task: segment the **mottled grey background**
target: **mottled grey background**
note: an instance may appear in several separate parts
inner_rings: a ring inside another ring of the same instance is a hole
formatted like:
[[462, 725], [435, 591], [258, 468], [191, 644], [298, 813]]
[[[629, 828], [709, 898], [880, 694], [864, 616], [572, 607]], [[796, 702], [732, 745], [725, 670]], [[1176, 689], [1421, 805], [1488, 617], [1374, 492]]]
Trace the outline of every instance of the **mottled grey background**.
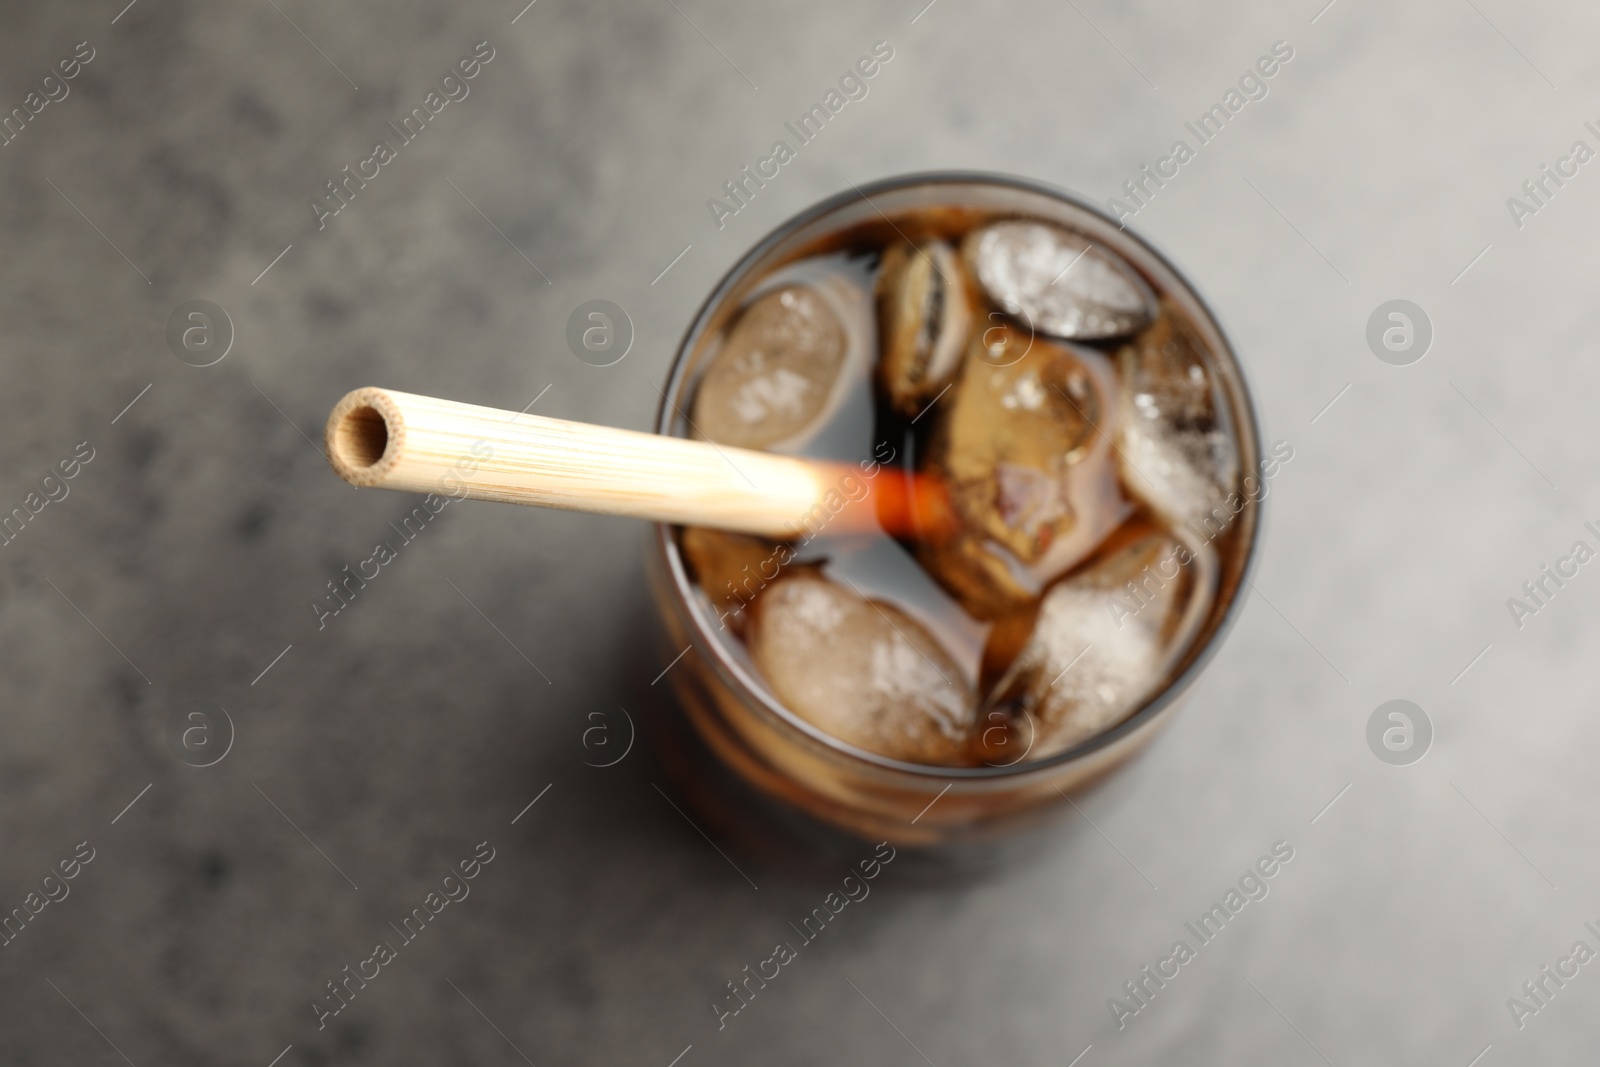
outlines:
[[[1600, 118], [1599, 13], [1576, 4], [1467, 0], [1171, 4], [955, 0], [755, 6], [699, 0], [592, 3], [517, 3], [96, 2], [5, 5], [0, 20], [0, 108], [10, 111], [82, 39], [97, 57], [0, 157], [0, 511], [19, 505], [48, 467], [88, 440], [96, 458], [0, 555], [0, 908], [13, 908], [84, 839], [97, 857], [0, 955], [0, 1060], [7, 1064], [547, 1064], [1029, 1064], [1276, 1063], [1493, 1065], [1572, 1062], [1594, 1047], [1600, 964], [1587, 966], [1519, 1033], [1504, 1002], [1600, 919], [1593, 647], [1600, 638], [1600, 566], [1589, 565], [1518, 631], [1504, 602], [1598, 520], [1593, 289], [1600, 179], [1589, 164], [1518, 230], [1504, 202]], [[638, 525], [475, 503], [454, 506], [320, 633], [309, 605], [410, 503], [338, 483], [312, 442], [336, 397], [366, 383], [515, 408], [564, 417], [646, 428], [671, 352], [703, 294], [748, 245], [793, 212], [856, 181], [941, 166], [1009, 171], [1107, 198], [1280, 38], [1296, 57], [1135, 220], [1210, 297], [1245, 357], [1269, 439], [1289, 441], [1250, 604], [1171, 730], [1018, 862], [956, 885], [887, 874], [720, 1034], [707, 1004], [837, 884], [839, 875], [738, 853], [756, 891], [653, 788], [667, 779], [645, 744], [610, 770], [584, 766], [590, 712], [654, 713]], [[1279, 838], [1297, 850], [1273, 886], [1119, 1033], [1105, 1003]], [[880, 38], [896, 56], [835, 122], [719, 233], [704, 202]], [[497, 51], [470, 90], [319, 233], [307, 201], [481, 39]], [[309, 1001], [485, 838], [498, 852], [471, 890], [320, 1033]], [[599, 297], [628, 309], [638, 338], [623, 363], [597, 370], [566, 351], [568, 312]], [[193, 297], [222, 304], [238, 331], [225, 361], [195, 370], [166, 350], [167, 315]], [[166, 750], [167, 716], [193, 698], [225, 706], [238, 736], [223, 762], [196, 770]], [[1409, 368], [1380, 363], [1364, 343], [1367, 315], [1397, 297], [1428, 310], [1433, 350]], [[1367, 716], [1396, 697], [1426, 708], [1436, 739], [1420, 764], [1394, 768], [1367, 750]]]

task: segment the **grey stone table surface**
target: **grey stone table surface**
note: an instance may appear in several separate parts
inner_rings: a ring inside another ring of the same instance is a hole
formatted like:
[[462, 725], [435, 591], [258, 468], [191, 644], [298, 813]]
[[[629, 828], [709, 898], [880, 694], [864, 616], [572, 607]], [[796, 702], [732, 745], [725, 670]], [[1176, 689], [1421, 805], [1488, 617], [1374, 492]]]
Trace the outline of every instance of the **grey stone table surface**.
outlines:
[[[1596, 1040], [1600, 946], [1594, 656], [1600, 630], [1600, 571], [1574, 543], [1600, 548], [1593, 278], [1600, 221], [1600, 67], [1593, 5], [1469, 0], [1169, 4], [954, 0], [749, 6], [708, 0], [350, 3], [96, 0], [0, 10], [0, 378], [0, 511], [31, 516], [0, 548], [0, 909], [40, 908], [0, 950], [0, 1062], [7, 1064], [772, 1064], [1573, 1064]], [[935, 167], [1007, 171], [1110, 199], [1197, 281], [1241, 349], [1266, 427], [1295, 453], [1273, 484], [1263, 553], [1241, 619], [1169, 731], [1017, 861], [952, 885], [888, 874], [721, 1030], [711, 1004], [839, 882], [776, 858], [735, 855], [745, 879], [675, 809], [649, 746], [595, 769], [585, 729], [655, 712], [638, 524], [490, 505], [452, 506], [320, 630], [314, 604], [412, 502], [338, 483], [316, 445], [322, 417], [341, 392], [367, 383], [644, 429], [674, 347], [703, 296], [746, 247], [789, 215], [856, 182]], [[719, 225], [707, 203], [880, 40], [894, 57], [747, 205]], [[320, 1029], [313, 1002], [484, 841], [494, 858], [416, 940]], [[1269, 887], [1131, 1016], [1110, 1007], [1278, 841], [1294, 850]], [[310, 205], [411, 111], [475, 48], [489, 59], [335, 216]], [[573, 358], [563, 336], [572, 309], [600, 297], [626, 308], [637, 336], [624, 361], [599, 369]], [[188, 366], [168, 347], [168, 318], [194, 298], [223, 307], [235, 337], [220, 363]], [[1433, 725], [1426, 759], [1396, 767], [1368, 749], [1367, 720], [1389, 699], [1412, 700]], [[1395, 366], [1368, 347], [1368, 318], [1396, 298], [1423, 308], [1433, 336], [1424, 358]], [[167, 740], [191, 700], [227, 710], [233, 747], [211, 767], [185, 766]], [[1137, 201], [1121, 190], [1148, 165], [1169, 175]], [[1216, 104], [1229, 121], [1203, 143], [1188, 127]], [[1277, 41], [1293, 55], [1259, 81], [1248, 74]]]

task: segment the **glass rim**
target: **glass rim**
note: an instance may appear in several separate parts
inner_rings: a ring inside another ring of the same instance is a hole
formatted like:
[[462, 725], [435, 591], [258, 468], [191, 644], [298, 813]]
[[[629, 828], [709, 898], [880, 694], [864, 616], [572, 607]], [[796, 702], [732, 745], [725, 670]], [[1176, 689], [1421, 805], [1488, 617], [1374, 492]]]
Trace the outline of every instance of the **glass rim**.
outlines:
[[[1239, 616], [1258, 559], [1267, 493], [1253, 500], [1256, 511], [1235, 588], [1203, 645], [1189, 655], [1187, 664], [1158, 691], [1120, 722], [1052, 756], [1001, 765], [947, 766], [914, 763], [879, 754], [842, 741], [794, 713], [732, 657], [706, 625], [693, 600], [693, 588], [669, 524], [655, 523], [652, 542], [665, 558], [675, 599], [685, 607], [692, 646], [709, 660], [742, 699], [833, 752], [884, 770], [933, 780], [977, 782], [1038, 774], [1073, 764], [1118, 743], [1157, 721], [1183, 694], [1214, 657]], [[677, 408], [674, 402], [684, 384], [690, 356], [724, 299], [767, 254], [804, 226], [856, 202], [881, 194], [920, 186], [985, 185], [1009, 188], [1057, 200], [1113, 226], [1175, 277], [1216, 334], [1238, 378], [1238, 400], [1257, 459], [1263, 455], [1259, 420], [1237, 348], [1211, 307], [1182, 270], [1150, 240], [1122, 224], [1091, 200], [1045, 182], [998, 172], [943, 170], [892, 175], [830, 195], [778, 224], [740, 256], [715, 285], [694, 316], [673, 357], [652, 431], [670, 436]]]

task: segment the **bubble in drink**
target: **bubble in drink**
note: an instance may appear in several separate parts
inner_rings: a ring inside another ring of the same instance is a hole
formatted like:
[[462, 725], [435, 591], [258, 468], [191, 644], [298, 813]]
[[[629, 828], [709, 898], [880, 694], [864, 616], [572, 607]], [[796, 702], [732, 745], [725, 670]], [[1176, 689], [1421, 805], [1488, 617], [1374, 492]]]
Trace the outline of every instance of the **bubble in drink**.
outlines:
[[750, 656], [776, 695], [795, 714], [842, 741], [879, 754], [911, 762], [949, 765], [967, 762], [975, 700], [959, 666], [920, 622], [890, 603], [874, 601], [809, 571], [798, 571], [768, 587], [756, 601], [746, 635]]
[[1119, 489], [1109, 436], [1101, 426], [1114, 416], [1115, 383], [1105, 355], [1085, 349], [1075, 350], [1002, 324], [976, 334], [962, 374], [936, 414], [925, 467], [943, 481], [962, 528], [953, 539], [922, 543], [918, 553], [927, 568], [973, 615], [990, 619], [1013, 611], [1040, 594], [1046, 584], [1085, 559], [1131, 510]]
[[915, 245], [906, 241], [891, 246], [883, 255], [876, 283], [880, 337], [879, 375], [893, 405], [901, 414], [914, 418], [944, 389], [959, 366], [967, 345], [972, 313], [968, 284], [957, 257], [949, 245], [937, 240]]
[[1023, 736], [1032, 740], [1031, 756], [1037, 758], [1063, 751], [1110, 728], [1130, 715], [1163, 679], [1170, 661], [1181, 651], [1210, 605], [1215, 572], [1214, 556], [1208, 546], [1189, 547], [1163, 531], [1149, 527], [1113, 549], [1081, 571], [1052, 587], [1042, 600], [1029, 641], [987, 700], [980, 719], [991, 724], [991, 737], [979, 739], [986, 748], [998, 745], [992, 724], [999, 719], [1012, 725], [1004, 737]]
[[[1158, 322], [1118, 351], [1117, 368], [1123, 385], [1119, 450], [1123, 477], [1130, 490], [1175, 524], [1201, 522], [1222, 505], [1237, 484], [1239, 465], [1233, 427], [1218, 397], [1199, 340], [1177, 310], [1164, 302]], [[1219, 525], [1215, 519], [1204, 527], [1213, 530]]]
[[985, 292], [1000, 307], [1036, 329], [1064, 339], [1095, 340], [1124, 336], [1144, 327], [1154, 315], [1155, 300], [1147, 284], [1126, 263], [1079, 235], [1038, 221], [1008, 220], [979, 229], [969, 236], [963, 250]]

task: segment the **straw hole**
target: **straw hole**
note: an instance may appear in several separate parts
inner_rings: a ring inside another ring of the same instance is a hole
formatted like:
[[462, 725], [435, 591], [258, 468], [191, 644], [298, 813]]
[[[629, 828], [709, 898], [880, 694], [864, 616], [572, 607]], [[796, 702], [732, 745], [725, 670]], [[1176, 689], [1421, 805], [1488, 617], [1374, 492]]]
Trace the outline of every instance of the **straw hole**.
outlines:
[[341, 460], [357, 469], [371, 467], [382, 459], [387, 447], [389, 438], [387, 422], [379, 411], [370, 405], [362, 405], [351, 410], [340, 422], [334, 444]]

